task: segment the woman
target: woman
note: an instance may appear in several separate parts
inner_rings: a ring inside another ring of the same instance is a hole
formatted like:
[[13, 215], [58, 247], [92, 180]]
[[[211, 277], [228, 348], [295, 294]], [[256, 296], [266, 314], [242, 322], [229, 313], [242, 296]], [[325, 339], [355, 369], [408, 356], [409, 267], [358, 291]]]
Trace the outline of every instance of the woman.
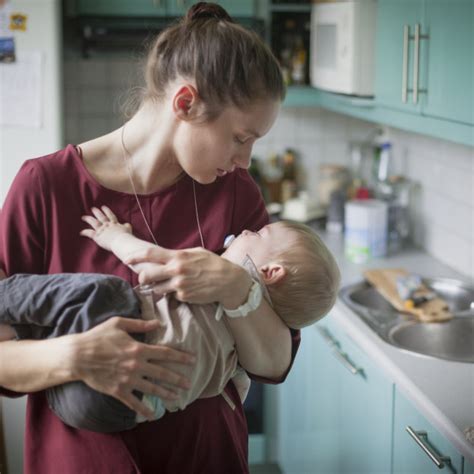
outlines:
[[[98, 204], [110, 207], [121, 221], [131, 222], [135, 234], [170, 249], [152, 257], [160, 262], [141, 278], [158, 280], [158, 290], [173, 291], [183, 301], [202, 303], [218, 301], [231, 310], [247, 302], [251, 282], [250, 276], [240, 267], [215, 256], [227, 235], [240, 233], [245, 228], [256, 230], [268, 221], [261, 195], [246, 171], [254, 141], [271, 129], [285, 91], [275, 58], [257, 36], [234, 24], [222, 8], [201, 2], [190, 9], [185, 19], [158, 36], [150, 51], [146, 67], [146, 88], [138, 112], [120, 129], [75, 147], [70, 145], [56, 153], [26, 162], [12, 185], [1, 216], [1, 264], [8, 274], [20, 273], [97, 272], [115, 274], [136, 285], [137, 281], [131, 270], [79, 234], [84, 225], [80, 218]], [[232, 382], [225, 388], [229, 404], [222, 396], [197, 401], [182, 412], [167, 414], [157, 422], [144, 423], [132, 430], [111, 435], [75, 430], [66, 426], [48, 409], [43, 388], [78, 380], [117, 399], [145, 417], [150, 415], [134, 393], [141, 392], [172, 398], [176, 390], [187, 389], [186, 379], [159, 366], [162, 359], [192, 364], [192, 356], [160, 346], [151, 347], [141, 342], [144, 332], [154, 329], [153, 323], [116, 317], [84, 333], [43, 341], [8, 341], [0, 344], [0, 382], [5, 394], [28, 393], [25, 463], [25, 473], [174, 473], [248, 473], [246, 424], [240, 400]], [[239, 362], [256, 379], [276, 383], [284, 380], [299, 342], [299, 333], [291, 333], [265, 301], [245, 319], [234, 339], [250, 356]], [[154, 385], [144, 377], [163, 381], [163, 385]]]

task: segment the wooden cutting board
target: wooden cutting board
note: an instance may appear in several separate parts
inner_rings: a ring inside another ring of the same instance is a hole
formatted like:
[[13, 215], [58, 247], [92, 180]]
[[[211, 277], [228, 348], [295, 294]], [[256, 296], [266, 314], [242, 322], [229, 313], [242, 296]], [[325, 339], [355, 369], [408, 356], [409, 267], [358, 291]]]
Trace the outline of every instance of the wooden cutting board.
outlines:
[[[436, 322], [447, 321], [453, 317], [449, 310], [449, 306], [443, 299], [436, 297], [417, 306], [412, 308], [405, 307], [404, 302], [398, 294], [396, 282], [398, 277], [410, 275], [408, 271], [401, 269], [391, 269], [373, 269], [364, 271], [364, 276], [370, 284], [374, 286], [384, 298], [392, 304], [398, 311], [411, 314], [422, 322]], [[431, 291], [423, 285], [417, 293], [418, 294], [428, 293]]]

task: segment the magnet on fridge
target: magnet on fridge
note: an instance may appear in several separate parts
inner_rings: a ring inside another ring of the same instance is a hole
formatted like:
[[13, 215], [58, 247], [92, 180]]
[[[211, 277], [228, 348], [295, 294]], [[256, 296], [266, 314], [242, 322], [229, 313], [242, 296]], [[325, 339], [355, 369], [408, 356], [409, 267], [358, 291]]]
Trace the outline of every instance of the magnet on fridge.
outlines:
[[15, 61], [15, 43], [13, 37], [7, 37], [5, 38], [0, 38], [0, 63], [11, 63]]
[[9, 26], [10, 30], [17, 31], [26, 31], [27, 27], [27, 15], [19, 13], [12, 13], [10, 16], [10, 24]]

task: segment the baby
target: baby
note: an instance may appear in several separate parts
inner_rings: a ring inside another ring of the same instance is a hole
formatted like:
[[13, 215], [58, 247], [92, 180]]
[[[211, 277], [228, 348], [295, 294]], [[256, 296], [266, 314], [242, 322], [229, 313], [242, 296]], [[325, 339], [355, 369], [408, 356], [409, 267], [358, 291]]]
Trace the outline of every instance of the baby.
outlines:
[[[198, 398], [212, 397], [221, 394], [232, 405], [223, 389], [231, 377], [243, 402], [250, 384], [248, 376], [239, 366], [233, 337], [225, 318], [236, 316], [232, 310], [228, 310], [217, 304], [189, 304], [178, 301], [171, 295], [158, 295], [149, 287], [131, 288], [127, 282], [114, 276], [93, 274], [23, 275], [19, 274], [0, 281], [0, 338], [40, 339], [85, 331], [113, 316], [136, 317], [140, 314], [143, 319], [158, 319], [161, 323], [157, 329], [145, 336], [145, 343], [165, 345], [197, 355], [196, 366], [179, 366], [170, 362], [166, 366], [180, 372], [191, 381], [191, 390], [179, 391], [177, 400], [166, 400], [150, 395], [136, 394], [155, 414], [156, 420], [167, 411], [181, 410]], [[264, 227], [257, 232], [245, 231], [233, 240], [222, 256], [232, 262], [243, 266], [251, 275], [254, 281], [251, 292], [263, 295], [290, 328], [299, 329], [314, 323], [326, 314], [334, 304], [340, 279], [338, 267], [332, 255], [318, 236], [306, 226], [287, 222], [278, 222]], [[46, 389], [49, 406], [65, 423], [77, 428], [101, 432], [112, 432], [130, 429], [145, 420], [119, 401], [107, 395], [97, 392], [81, 382], [73, 382]], [[112, 211], [104, 206], [101, 210], [94, 208], [92, 215], [83, 218], [91, 226], [80, 234], [92, 239], [101, 247], [113, 252], [122, 262], [138, 250], [153, 245], [132, 236], [130, 224], [120, 224]], [[137, 273], [147, 263], [132, 267]]]

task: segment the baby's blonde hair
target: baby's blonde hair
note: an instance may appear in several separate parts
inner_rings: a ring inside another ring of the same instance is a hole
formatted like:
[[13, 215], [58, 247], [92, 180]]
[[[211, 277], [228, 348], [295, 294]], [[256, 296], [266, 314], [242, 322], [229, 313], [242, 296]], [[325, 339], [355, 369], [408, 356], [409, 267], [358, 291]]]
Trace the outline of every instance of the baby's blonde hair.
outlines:
[[340, 282], [340, 272], [333, 256], [322, 240], [312, 229], [305, 225], [286, 221], [279, 222], [293, 233], [295, 238], [290, 241], [287, 249], [274, 256], [274, 262], [283, 266], [286, 271], [286, 276], [282, 281], [267, 287], [275, 310], [288, 326], [295, 329], [299, 329], [314, 323], [328, 313], [335, 303]]

